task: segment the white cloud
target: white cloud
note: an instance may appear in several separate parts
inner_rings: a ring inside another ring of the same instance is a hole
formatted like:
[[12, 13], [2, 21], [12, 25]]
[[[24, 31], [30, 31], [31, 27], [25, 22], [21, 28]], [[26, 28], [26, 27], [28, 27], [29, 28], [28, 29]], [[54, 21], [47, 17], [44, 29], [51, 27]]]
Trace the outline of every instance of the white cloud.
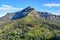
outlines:
[[0, 11], [4, 11], [11, 10], [22, 10], [24, 8], [15, 8], [15, 7], [3, 4], [1, 6], [3, 7], [0, 7]]
[[4, 7], [10, 7], [8, 8], [13, 7], [8, 5], [3, 4], [1, 5]]
[[49, 4], [43, 4], [43, 6], [52, 7], [60, 7], [60, 4], [57, 4], [51, 3]]
[[55, 10], [57, 11], [52, 12], [53, 14], [60, 15], [60, 10]]
[[4, 16], [4, 14], [5, 16], [7, 12], [8, 13], [18, 11], [24, 9], [22, 8], [18, 8], [8, 5], [2, 4], [0, 7], [0, 17]]

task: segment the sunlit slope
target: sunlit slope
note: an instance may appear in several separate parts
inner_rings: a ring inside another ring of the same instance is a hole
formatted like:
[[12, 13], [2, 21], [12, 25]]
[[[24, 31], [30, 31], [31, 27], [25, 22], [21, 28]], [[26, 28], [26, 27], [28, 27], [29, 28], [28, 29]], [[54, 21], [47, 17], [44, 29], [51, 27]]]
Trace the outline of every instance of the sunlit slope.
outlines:
[[[35, 10], [32, 11], [26, 16], [20, 19], [15, 20], [8, 22], [7, 22], [4, 24], [0, 25], [0, 38], [3, 40], [10, 39], [8, 38], [16, 40], [15, 39], [17, 40], [24, 39], [28, 40], [26, 39], [30, 39], [30, 37], [31, 37], [37, 40], [42, 39], [43, 40], [48, 39], [48, 40], [56, 37], [58, 39], [57, 37], [60, 37], [60, 25], [56, 23], [51, 22], [53, 21], [48, 21], [43, 18], [40, 17], [35, 11]], [[5, 36], [2, 35], [7, 35]], [[23, 34], [22, 35], [22, 33], [23, 33]]]

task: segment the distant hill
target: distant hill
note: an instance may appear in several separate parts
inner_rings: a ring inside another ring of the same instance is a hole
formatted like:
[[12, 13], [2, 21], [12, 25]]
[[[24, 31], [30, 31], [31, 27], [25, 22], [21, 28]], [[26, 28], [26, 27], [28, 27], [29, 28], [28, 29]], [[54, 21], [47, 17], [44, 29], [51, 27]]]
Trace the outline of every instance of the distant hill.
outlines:
[[38, 12], [41, 17], [46, 19], [49, 20], [60, 23], [60, 15], [54, 15], [50, 13], [46, 12]]

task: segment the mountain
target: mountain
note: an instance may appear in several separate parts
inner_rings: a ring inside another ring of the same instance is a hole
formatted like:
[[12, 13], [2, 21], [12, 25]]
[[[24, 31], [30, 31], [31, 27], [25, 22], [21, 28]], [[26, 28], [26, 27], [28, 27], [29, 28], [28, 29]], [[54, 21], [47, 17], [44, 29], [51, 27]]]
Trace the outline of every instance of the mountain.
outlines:
[[54, 15], [50, 13], [46, 12], [39, 12], [35, 10], [35, 9], [30, 6], [20, 11], [12, 13], [8, 13], [4, 16], [0, 18], [0, 21], [5, 20], [11, 20], [20, 19], [26, 16], [33, 10], [35, 11], [33, 12], [35, 12], [39, 15], [41, 15], [39, 16], [48, 20], [54, 21], [55, 22], [60, 23], [60, 15]]
[[[29, 6], [29, 7], [26, 8], [21, 11], [16, 12], [12, 13], [8, 13], [8, 14], [2, 17], [1, 18], [0, 20], [2, 21], [3, 19], [3, 22], [0, 23], [0, 40], [60, 40], [60, 23], [57, 23], [50, 20], [50, 18], [43, 18], [46, 17], [51, 17], [46, 15], [53, 15], [45, 12], [41, 12], [41, 13], [36, 11], [35, 9]], [[44, 15], [45, 15], [45, 16], [44, 17]]]
[[26, 16], [27, 14], [33, 10], [35, 9], [33, 8], [29, 6], [29, 7], [26, 8], [20, 11], [12, 13], [8, 13], [4, 16], [0, 18], [1, 22], [3, 20], [13, 20], [22, 18]]
[[46, 12], [38, 12], [41, 17], [46, 19], [49, 20], [60, 23], [60, 15], [54, 15], [50, 13]]

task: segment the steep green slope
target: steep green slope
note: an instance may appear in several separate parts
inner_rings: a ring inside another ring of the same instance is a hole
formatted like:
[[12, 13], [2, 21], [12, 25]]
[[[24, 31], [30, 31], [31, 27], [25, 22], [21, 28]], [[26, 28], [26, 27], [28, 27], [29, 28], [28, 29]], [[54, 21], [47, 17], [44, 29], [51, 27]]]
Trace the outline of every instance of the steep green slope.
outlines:
[[30, 13], [25, 17], [21, 19], [14, 20], [9, 22], [4, 23], [6, 24], [1, 24], [0, 27], [0, 40], [54, 40], [52, 39], [60, 40], [60, 25], [56, 23], [51, 22], [53, 21], [48, 21], [42, 18], [34, 11], [33, 11]]

